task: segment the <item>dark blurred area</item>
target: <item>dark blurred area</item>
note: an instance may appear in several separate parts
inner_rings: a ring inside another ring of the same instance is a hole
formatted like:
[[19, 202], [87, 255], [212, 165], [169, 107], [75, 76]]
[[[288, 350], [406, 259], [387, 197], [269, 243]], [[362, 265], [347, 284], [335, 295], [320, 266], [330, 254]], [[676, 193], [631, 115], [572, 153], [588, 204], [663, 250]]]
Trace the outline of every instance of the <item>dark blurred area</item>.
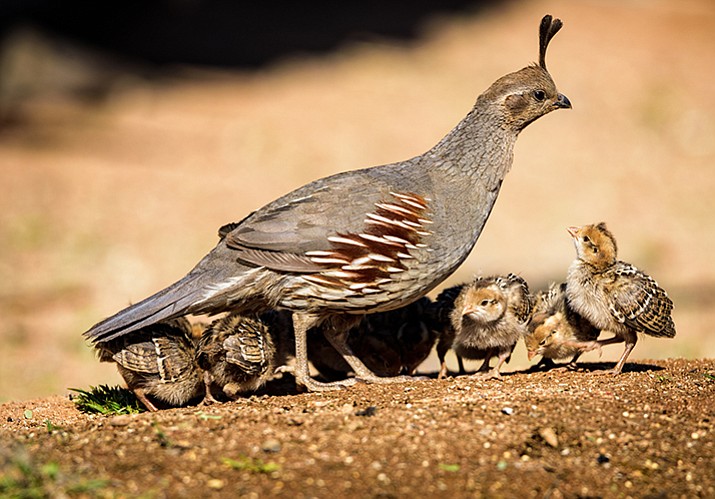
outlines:
[[62, 37], [133, 60], [153, 64], [184, 64], [220, 67], [260, 66], [277, 58], [295, 52], [320, 52], [332, 49], [346, 41], [369, 37], [411, 38], [417, 35], [424, 20], [434, 15], [474, 9], [487, 2], [472, 0], [418, 0], [397, 2], [330, 1], [302, 2], [244, 2], [228, 0], [99, 1], [81, 0], [6, 0], [0, 3], [1, 30], [4, 36], [17, 27], [29, 25], [50, 34]]
[[312, 2], [243, 2], [228, 0], [91, 1], [87, 0], [0, 0], [0, 130], [25, 122], [22, 106], [40, 97], [63, 97], [90, 104], [102, 101], [116, 89], [137, 83], [161, 83], [166, 78], [206, 75], [206, 71], [262, 68], [276, 61], [300, 55], [326, 53], [352, 42], [376, 40], [408, 41], [416, 38], [429, 20], [439, 16], [474, 11], [493, 2], [486, 0], [422, 0], [398, 2], [322, 1]]

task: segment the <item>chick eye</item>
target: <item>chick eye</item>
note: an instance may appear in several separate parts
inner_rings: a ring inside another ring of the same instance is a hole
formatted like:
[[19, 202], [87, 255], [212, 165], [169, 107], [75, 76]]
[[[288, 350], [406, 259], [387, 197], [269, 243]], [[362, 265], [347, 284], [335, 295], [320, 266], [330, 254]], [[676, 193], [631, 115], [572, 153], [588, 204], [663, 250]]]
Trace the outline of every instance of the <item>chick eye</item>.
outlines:
[[483, 307], [488, 305], [489, 303], [489, 301], [488, 300], [484, 300], [481, 302], [481, 306], [483, 306]]
[[587, 236], [583, 236], [582, 240], [584, 241], [582, 242], [588, 243], [590, 242], [590, 238]]
[[534, 98], [538, 101], [542, 101], [545, 99], [546, 95], [544, 91], [542, 90], [535, 90], [533, 93]]
[[542, 346], [546, 344], [546, 338], [544, 339], [542, 339], [539, 343], [540, 346]]

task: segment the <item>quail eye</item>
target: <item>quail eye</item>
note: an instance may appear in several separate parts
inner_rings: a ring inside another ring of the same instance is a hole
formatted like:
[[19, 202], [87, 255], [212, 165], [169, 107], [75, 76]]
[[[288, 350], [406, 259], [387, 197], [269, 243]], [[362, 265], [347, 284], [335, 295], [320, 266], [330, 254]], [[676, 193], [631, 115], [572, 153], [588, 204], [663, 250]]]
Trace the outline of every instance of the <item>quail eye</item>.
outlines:
[[481, 305], [482, 306], [484, 307], [488, 305], [489, 303], [489, 301], [487, 300], [482, 300]]
[[533, 94], [534, 98], [538, 101], [542, 101], [545, 99], [546, 95], [544, 91], [542, 90], [535, 90]]
[[584, 241], [582, 242], [588, 243], [590, 242], [590, 238], [587, 236], [583, 236], [582, 240]]
[[540, 346], [542, 346], [546, 344], [546, 338], [544, 339], [542, 339], [539, 343]]

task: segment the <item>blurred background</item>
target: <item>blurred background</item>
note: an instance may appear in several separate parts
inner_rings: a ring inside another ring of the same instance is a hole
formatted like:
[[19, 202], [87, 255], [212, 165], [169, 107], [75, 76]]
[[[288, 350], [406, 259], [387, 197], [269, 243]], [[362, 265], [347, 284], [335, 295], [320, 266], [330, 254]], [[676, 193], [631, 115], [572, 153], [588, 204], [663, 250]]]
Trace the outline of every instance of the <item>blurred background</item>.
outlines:
[[[99, 320], [179, 279], [215, 245], [217, 228], [314, 179], [340, 171], [406, 159], [429, 149], [469, 111], [477, 96], [497, 78], [538, 59], [538, 20], [550, 12], [566, 23], [548, 51], [548, 67], [558, 87], [572, 102], [575, 109], [551, 114], [525, 130], [517, 144], [514, 163], [489, 222], [469, 260], [442, 287], [464, 281], [479, 273], [520, 272], [535, 291], [563, 278], [575, 254], [565, 227], [605, 220], [618, 239], [621, 257], [654, 276], [673, 298], [678, 336], [672, 340], [643, 337], [630, 358], [715, 357], [715, 222], [715, 4], [710, 0], [588, 0], [359, 2], [276, 3], [199, 0], [168, 0], [149, 2], [15, 1], [0, 4], [0, 401], [28, 399], [120, 380], [113, 365], [99, 364], [80, 334]], [[507, 371], [527, 367], [524, 346], [520, 344]], [[602, 360], [617, 360], [622, 346], [604, 348]], [[437, 369], [430, 358], [424, 370]], [[583, 360], [599, 360], [591, 352]]]

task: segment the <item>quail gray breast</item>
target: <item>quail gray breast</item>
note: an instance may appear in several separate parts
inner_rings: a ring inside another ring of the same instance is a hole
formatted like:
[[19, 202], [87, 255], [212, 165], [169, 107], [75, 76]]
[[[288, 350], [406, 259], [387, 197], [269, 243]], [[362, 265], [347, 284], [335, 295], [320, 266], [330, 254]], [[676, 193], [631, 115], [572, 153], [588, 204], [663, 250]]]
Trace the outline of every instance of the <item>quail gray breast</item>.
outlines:
[[567, 276], [566, 296], [570, 306], [600, 330], [613, 333], [614, 337], [598, 341], [600, 346], [625, 341], [625, 350], [612, 371], [615, 375], [621, 372], [628, 357], [637, 343], [639, 333], [657, 337], [673, 338], [677, 332], [671, 315], [673, 304], [665, 290], [660, 287], [654, 279], [632, 265], [617, 259], [617, 246], [615, 238], [604, 223], [568, 228], [578, 255], [569, 268]]
[[463, 262], [473, 248], [497, 198], [503, 180], [512, 165], [514, 143], [524, 127], [552, 111], [572, 107], [568, 99], [559, 93], [546, 67], [545, 57], [548, 44], [563, 24], [547, 14], [539, 26], [539, 62], [501, 77], [478, 97], [472, 109], [459, 124], [427, 152], [404, 161], [340, 173], [308, 183], [220, 230], [221, 241], [184, 278], [151, 296], [93, 326], [85, 335], [95, 343], [103, 343], [164, 319], [191, 314], [215, 314], [231, 311], [248, 314], [275, 308], [293, 311], [296, 356], [295, 381], [311, 390], [328, 390], [355, 383], [350, 379], [324, 385], [309, 376], [306, 337], [308, 329], [325, 323], [332, 342], [361, 379], [378, 383], [386, 380], [375, 375], [355, 356], [345, 342], [344, 332], [359, 321], [361, 315], [395, 309], [417, 300], [439, 284]]
[[172, 407], [182, 406], [201, 396], [203, 385], [201, 370], [195, 362], [195, 348], [191, 325], [184, 317], [154, 324], [107, 342], [100, 343], [96, 346], [100, 361], [116, 363], [119, 373], [124, 379], [129, 389], [133, 391], [146, 408], [153, 412], [157, 410], [156, 401]]

